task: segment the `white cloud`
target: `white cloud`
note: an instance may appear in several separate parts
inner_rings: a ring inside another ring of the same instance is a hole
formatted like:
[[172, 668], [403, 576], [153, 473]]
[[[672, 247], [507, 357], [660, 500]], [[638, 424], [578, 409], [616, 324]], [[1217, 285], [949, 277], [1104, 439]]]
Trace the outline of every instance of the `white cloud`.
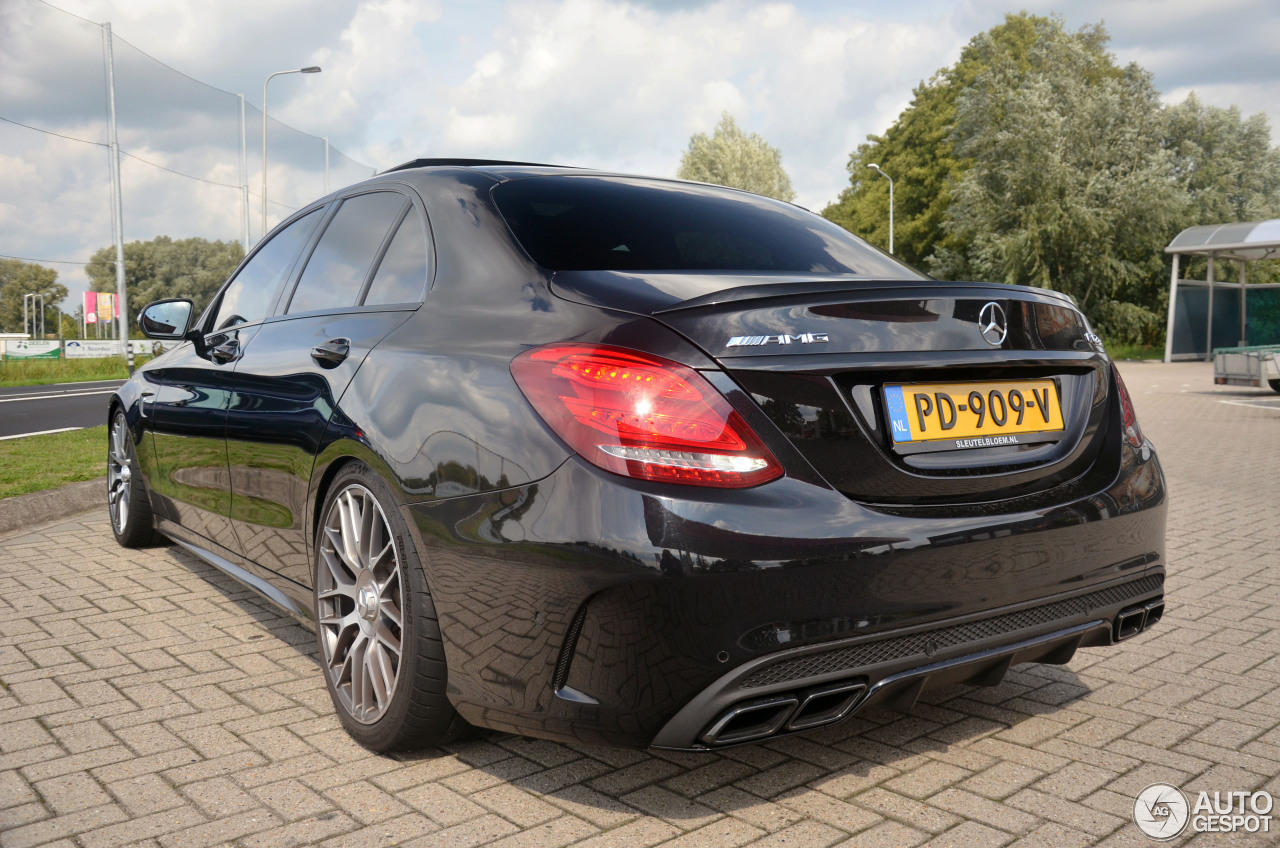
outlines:
[[[779, 148], [803, 205], [821, 209], [846, 183], [846, 156], [867, 134], [882, 132], [909, 102], [913, 87], [956, 59], [968, 38], [1000, 22], [1009, 7], [994, 0], [937, 0], [892, 6], [859, 0], [675, 2], [671, 0], [478, 0], [469, 3], [407, 0], [52, 0], [91, 21], [111, 20], [116, 34], [132, 44], [118, 49], [122, 147], [164, 166], [217, 182], [239, 183], [239, 100], [214, 88], [247, 94], [249, 182], [258, 191], [258, 102], [266, 73], [318, 63], [323, 74], [279, 78], [271, 84], [272, 115], [379, 168], [422, 156], [484, 156], [575, 164], [659, 175], [673, 175], [691, 133], [710, 130], [725, 110]], [[1266, 0], [1132, 0], [1024, 0], [1033, 13], [1062, 12], [1072, 29], [1105, 18], [1117, 57], [1149, 68], [1170, 102], [1195, 89], [1206, 103], [1280, 115], [1280, 21]], [[111, 240], [104, 148], [56, 140], [0, 124], [0, 253], [80, 259]], [[31, 0], [0, 3], [0, 32], [9, 24], [0, 58], [0, 115], [99, 142], [105, 141], [101, 44], [98, 28]], [[197, 235], [234, 240], [241, 234], [237, 192], [126, 163], [125, 231], [130, 238]], [[322, 192], [322, 146], [312, 137], [279, 129], [272, 134], [271, 198], [295, 206]], [[361, 175], [355, 164], [334, 158], [334, 185]], [[174, 72], [153, 64], [134, 47], [174, 67]], [[74, 286], [77, 274], [60, 265], [64, 280]]]
[[819, 208], [832, 198], [843, 182], [843, 163], [852, 145], [891, 120], [906, 102], [904, 94], [953, 54], [957, 39], [946, 29], [926, 30], [907, 24], [876, 24], [855, 17], [811, 18], [793, 4], [758, 4], [728, 1], [671, 13], [605, 0], [567, 0], [509, 5], [494, 30], [495, 49], [477, 56], [465, 80], [440, 92], [444, 121], [431, 153], [551, 161], [672, 175], [691, 133], [710, 130], [725, 110], [780, 148], [804, 203]]

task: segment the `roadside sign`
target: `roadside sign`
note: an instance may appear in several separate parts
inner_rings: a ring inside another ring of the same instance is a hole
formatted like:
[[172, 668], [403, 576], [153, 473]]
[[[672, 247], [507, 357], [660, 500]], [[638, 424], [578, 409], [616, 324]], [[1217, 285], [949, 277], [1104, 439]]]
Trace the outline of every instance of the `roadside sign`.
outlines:
[[98, 358], [117, 357], [121, 355], [121, 346], [119, 340], [101, 340], [86, 339], [82, 340], [69, 340], [65, 342], [65, 355], [67, 359], [78, 358]]
[[24, 340], [16, 341], [10, 340], [5, 342], [4, 359], [56, 359], [60, 358], [60, 342], [53, 340]]

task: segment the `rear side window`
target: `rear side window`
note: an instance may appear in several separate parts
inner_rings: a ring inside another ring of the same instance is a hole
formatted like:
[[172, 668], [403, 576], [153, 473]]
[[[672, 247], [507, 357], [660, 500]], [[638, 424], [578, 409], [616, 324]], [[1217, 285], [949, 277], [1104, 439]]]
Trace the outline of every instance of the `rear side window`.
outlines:
[[364, 301], [364, 305], [393, 304], [420, 301], [427, 280], [428, 268], [428, 249], [424, 225], [417, 211], [411, 208], [399, 226], [376, 272]]
[[920, 274], [872, 247], [826, 219], [789, 204], [742, 192], [684, 183], [582, 176], [552, 176], [519, 179], [496, 186], [491, 196], [520, 243], [536, 262], [551, 270], [678, 271], [682, 270], [833, 273], [877, 278], [920, 279]]
[[407, 203], [405, 197], [393, 192], [377, 192], [355, 196], [344, 201], [326, 228], [310, 258], [293, 294], [287, 310], [288, 314], [354, 306], [373, 263], [391, 227]]
[[297, 258], [322, 216], [319, 208], [297, 220], [276, 234], [260, 248], [236, 276], [223, 293], [213, 325], [214, 331], [245, 323], [254, 323], [263, 320], [280, 286], [288, 276]]

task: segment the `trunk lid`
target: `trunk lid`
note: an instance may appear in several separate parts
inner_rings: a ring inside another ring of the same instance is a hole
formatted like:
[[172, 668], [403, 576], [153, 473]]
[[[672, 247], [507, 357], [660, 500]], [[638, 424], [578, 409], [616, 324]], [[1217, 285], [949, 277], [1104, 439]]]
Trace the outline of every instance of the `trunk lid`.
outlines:
[[[817, 275], [806, 277], [576, 272], [555, 276], [556, 291], [569, 299], [649, 315], [684, 336], [717, 361], [763, 412], [798, 455], [835, 489], [863, 502], [910, 507], [1012, 500], [1083, 482], [1089, 475], [1109, 472], [1102, 450], [1108, 433], [1111, 376], [1101, 344], [1070, 300], [1053, 292], [1001, 284], [863, 280]], [[977, 392], [973, 415], [960, 415], [962, 427], [971, 428], [993, 389], [992, 412], [1013, 401], [1030, 430], [1014, 437], [939, 439], [937, 418], [928, 421], [935, 429], [907, 442], [899, 441], [905, 418], [925, 427], [925, 406], [946, 404], [963, 409]], [[1035, 399], [1051, 390], [1060, 410], [1051, 430], [1037, 429]], [[919, 400], [926, 384], [928, 400]]]

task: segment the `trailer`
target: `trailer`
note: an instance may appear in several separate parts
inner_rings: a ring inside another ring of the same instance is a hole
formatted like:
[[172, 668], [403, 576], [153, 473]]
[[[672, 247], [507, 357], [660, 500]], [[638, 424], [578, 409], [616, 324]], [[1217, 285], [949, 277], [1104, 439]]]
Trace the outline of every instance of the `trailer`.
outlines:
[[1260, 387], [1265, 385], [1280, 393], [1280, 345], [1263, 345], [1259, 346], [1219, 348], [1213, 350], [1215, 384]]

